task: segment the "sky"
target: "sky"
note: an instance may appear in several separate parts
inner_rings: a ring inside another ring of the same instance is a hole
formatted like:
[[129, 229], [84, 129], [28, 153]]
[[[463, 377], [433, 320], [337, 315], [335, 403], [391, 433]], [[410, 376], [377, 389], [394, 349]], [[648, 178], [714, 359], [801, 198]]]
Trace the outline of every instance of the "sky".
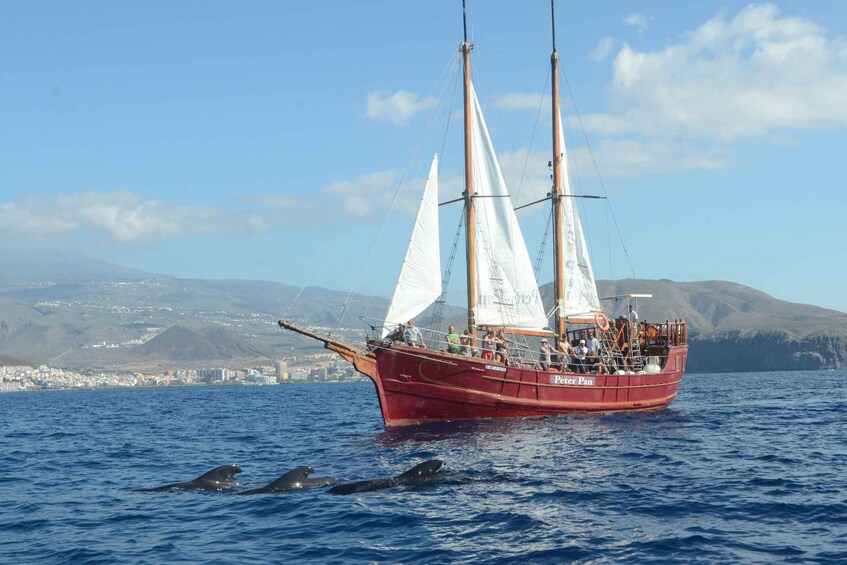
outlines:
[[[461, 85], [455, 81], [463, 18], [460, 1], [254, 2], [0, 2], [0, 245], [7, 249], [61, 249], [152, 272], [190, 278], [265, 280], [390, 297], [397, 276], [432, 153], [439, 151], [440, 200], [457, 199], [462, 191]], [[602, 0], [556, 4], [556, 30], [571, 177], [577, 192], [609, 198], [580, 202], [597, 278], [648, 278], [681, 281], [726, 280], [754, 287], [780, 299], [847, 311], [847, 195], [847, 4], [842, 0], [788, 1], [771, 3]], [[515, 205], [532, 202], [548, 192], [551, 145], [549, 98], [550, 12], [547, 1], [475, 0], [468, 5], [474, 83]], [[549, 209], [537, 205], [519, 212], [531, 258], [542, 248]], [[442, 251], [449, 256], [461, 209], [456, 204], [442, 207]], [[463, 303], [463, 258], [459, 253], [450, 287], [450, 302]], [[552, 281], [547, 253], [539, 282]]]

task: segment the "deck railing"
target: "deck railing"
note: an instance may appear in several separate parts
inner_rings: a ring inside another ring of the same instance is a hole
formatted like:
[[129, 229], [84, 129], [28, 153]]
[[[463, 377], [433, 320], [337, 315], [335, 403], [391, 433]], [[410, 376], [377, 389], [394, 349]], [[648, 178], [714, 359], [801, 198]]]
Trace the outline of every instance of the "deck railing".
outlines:
[[[567, 340], [575, 346], [582, 339], [587, 341], [592, 333], [597, 336], [600, 346], [599, 360], [603, 365], [604, 371], [615, 370], [643, 371], [657, 362], [663, 369], [668, 358], [668, 347], [682, 345], [688, 342], [688, 325], [682, 320], [667, 320], [663, 323], [643, 322], [630, 322], [620, 318], [611, 322], [608, 330], [588, 326], [567, 331]], [[522, 342], [509, 340], [507, 350], [509, 365], [541, 368], [541, 354], [539, 350], [530, 346], [524, 337]], [[445, 331], [419, 327], [426, 348], [446, 352], [448, 348]], [[551, 365], [561, 370], [563, 366], [573, 368], [580, 364], [572, 359], [563, 360], [564, 355], [555, 349], [555, 342], [551, 339]], [[483, 350], [482, 336], [474, 336], [468, 349], [460, 346], [460, 352], [453, 354], [460, 356], [480, 357]], [[393, 335], [393, 342], [405, 343], [403, 335]]]
[[[685, 322], [678, 320], [657, 324], [643, 322], [636, 325], [627, 323], [613, 325], [606, 331], [588, 327], [568, 331], [567, 336], [570, 342], [577, 343], [581, 339], [589, 339], [589, 332], [594, 332], [600, 342], [600, 354], [597, 359], [602, 363], [604, 372], [625, 370], [632, 371], [641, 371], [653, 364], [663, 369], [668, 359], [667, 350], [668, 346], [684, 344], [687, 339], [687, 326]], [[457, 356], [481, 357], [483, 350], [481, 337], [476, 337], [467, 350], [460, 345], [458, 354], [449, 352], [445, 331], [419, 327], [426, 349], [434, 350]], [[525, 340], [521, 342], [508, 339], [507, 346], [508, 365], [539, 369], [542, 367], [540, 351], [528, 345]], [[581, 364], [573, 358], [564, 359], [564, 353], [555, 350], [555, 344], [551, 344], [551, 366], [559, 370], [568, 367], [573, 370]], [[405, 336], [395, 335], [393, 341], [405, 344]], [[456, 334], [461, 338], [463, 334]]]

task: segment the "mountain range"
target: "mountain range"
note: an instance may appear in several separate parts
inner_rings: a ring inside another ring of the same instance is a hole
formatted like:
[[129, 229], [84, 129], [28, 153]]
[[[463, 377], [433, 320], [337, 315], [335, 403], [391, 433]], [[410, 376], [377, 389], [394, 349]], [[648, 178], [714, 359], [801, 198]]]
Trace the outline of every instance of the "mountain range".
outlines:
[[[0, 364], [42, 364], [76, 370], [146, 370], [265, 363], [277, 358], [313, 353], [322, 349], [310, 341], [280, 330], [274, 322], [282, 316], [359, 343], [371, 318], [375, 324], [387, 309], [387, 299], [316, 288], [301, 289], [283, 284], [260, 281], [179, 279], [72, 256], [0, 252], [0, 264], [13, 266], [0, 272]], [[726, 281], [676, 282], [665, 280], [627, 279], [616, 281], [598, 281], [600, 296], [609, 297], [649, 292], [654, 298], [638, 300], [636, 307], [641, 320], [660, 322], [682, 318], [689, 323], [689, 372], [708, 372], [834, 369], [847, 367], [847, 313], [779, 300], [752, 288]], [[613, 317], [624, 313], [627, 300], [604, 299], [604, 310]], [[548, 308], [552, 303], [552, 286], [547, 284], [541, 291]], [[460, 316], [464, 309], [447, 307], [446, 316]]]

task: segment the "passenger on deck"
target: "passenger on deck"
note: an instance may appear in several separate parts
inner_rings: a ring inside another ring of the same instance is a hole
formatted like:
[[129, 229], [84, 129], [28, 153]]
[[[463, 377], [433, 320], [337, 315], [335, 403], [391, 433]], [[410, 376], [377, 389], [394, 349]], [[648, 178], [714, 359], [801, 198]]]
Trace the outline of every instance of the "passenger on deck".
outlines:
[[582, 338], [574, 349], [577, 369], [581, 373], [586, 373], [586, 357], [588, 350], [586, 346], [586, 341]]
[[594, 362], [599, 356], [600, 350], [600, 344], [593, 330], [590, 330], [588, 339], [586, 343], [587, 351], [587, 356], [590, 362]]
[[414, 347], [426, 348], [420, 329], [415, 326], [414, 320], [409, 320], [407, 326], [405, 333], [405, 340], [407, 345]]
[[445, 337], [447, 344], [447, 352], [457, 354], [460, 352], [460, 340], [459, 336], [455, 333], [455, 329], [453, 325], [449, 325], [448, 332]]
[[508, 366], [508, 353], [507, 349], [508, 345], [504, 330], [500, 328], [495, 337], [495, 360], [502, 362]]
[[610, 333], [611, 363], [606, 369], [611, 373], [624, 368], [623, 354], [622, 351], [626, 343], [626, 333], [627, 323], [625, 318], [622, 317], [618, 319], [610, 321]]
[[574, 353], [573, 349], [568, 340], [566, 334], [563, 334], [559, 343], [559, 352], [561, 368], [562, 372], [572, 372], [573, 370], [571, 366], [572, 357]]
[[630, 348], [628, 342], [623, 342], [620, 353], [621, 357], [619, 367], [624, 370], [632, 370], [632, 366], [630, 358]]
[[494, 356], [495, 344], [495, 335], [493, 331], [489, 329], [485, 334], [482, 340], [482, 349], [481, 358], [488, 360], [493, 360]]
[[403, 324], [399, 324], [395, 330], [386, 337], [395, 342], [401, 341], [405, 341], [405, 327]]
[[631, 323], [637, 324], [639, 320], [637, 312], [635, 311], [634, 310], [632, 305], [629, 306], [629, 311], [628, 318]]
[[473, 349], [473, 337], [466, 328], [460, 338], [460, 354], [464, 356], [471, 357]]
[[542, 370], [546, 371], [550, 371], [551, 359], [551, 349], [547, 339], [543, 337], [540, 342], [539, 357], [539, 363]]

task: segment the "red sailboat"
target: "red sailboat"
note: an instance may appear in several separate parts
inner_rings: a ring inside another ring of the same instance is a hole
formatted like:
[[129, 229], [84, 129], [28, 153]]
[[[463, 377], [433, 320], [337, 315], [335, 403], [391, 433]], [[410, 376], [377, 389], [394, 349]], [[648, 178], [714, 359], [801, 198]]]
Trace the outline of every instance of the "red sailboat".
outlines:
[[[464, 203], [468, 334], [461, 338], [431, 329], [415, 329], [403, 326], [443, 296], [438, 239], [437, 158], [433, 159], [410, 243], [383, 327], [359, 347], [312, 331], [289, 321], [279, 321], [279, 325], [324, 343], [325, 347], [340, 354], [374, 382], [386, 427], [444, 420], [527, 417], [577, 412], [608, 412], [658, 410], [668, 406], [677, 394], [687, 359], [687, 326], [682, 320], [649, 325], [624, 317], [610, 323], [601, 306], [586, 245], [569, 180], [559, 104], [558, 67], [554, 28], [551, 60], [553, 143], [553, 188], [545, 201], [551, 205], [554, 245], [554, 308], [546, 314], [537, 281], [470, 77], [470, 46], [466, 35], [460, 46], [464, 72], [465, 190], [459, 200]], [[480, 330], [497, 330], [497, 337], [477, 335]]]

